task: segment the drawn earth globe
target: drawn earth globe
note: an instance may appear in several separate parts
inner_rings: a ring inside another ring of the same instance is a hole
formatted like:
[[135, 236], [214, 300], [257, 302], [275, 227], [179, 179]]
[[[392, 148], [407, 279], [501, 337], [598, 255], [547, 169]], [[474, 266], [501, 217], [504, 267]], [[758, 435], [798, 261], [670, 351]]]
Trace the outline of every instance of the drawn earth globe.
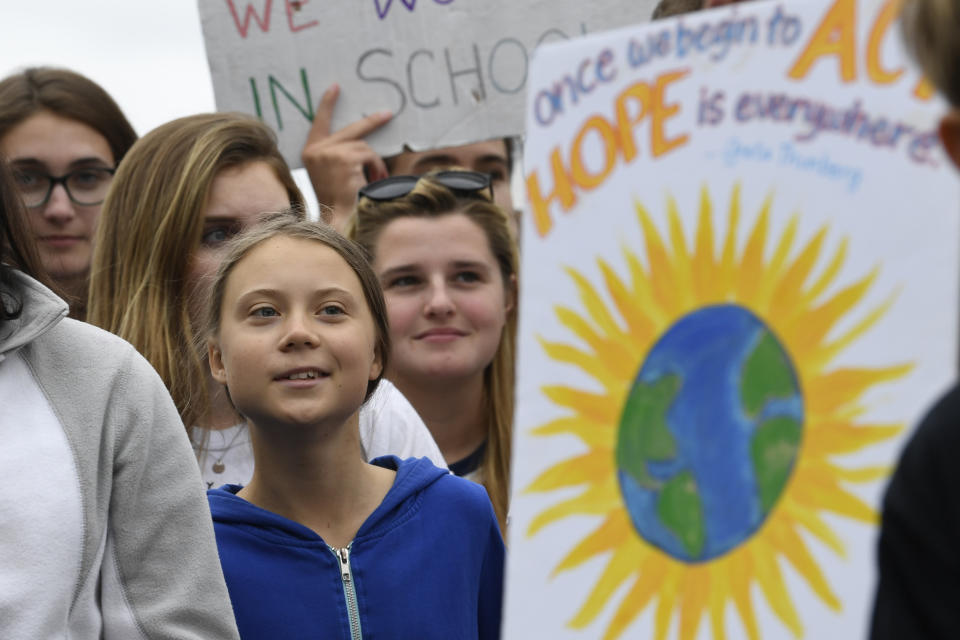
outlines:
[[801, 442], [803, 425], [803, 400], [795, 368], [774, 333], [752, 312], [735, 304], [703, 307], [679, 319], [657, 341], [642, 364], [622, 411], [615, 452], [621, 493], [635, 529], [642, 538], [678, 560], [697, 563], [713, 559], [739, 546], [758, 530], [773, 509], [792, 472]]

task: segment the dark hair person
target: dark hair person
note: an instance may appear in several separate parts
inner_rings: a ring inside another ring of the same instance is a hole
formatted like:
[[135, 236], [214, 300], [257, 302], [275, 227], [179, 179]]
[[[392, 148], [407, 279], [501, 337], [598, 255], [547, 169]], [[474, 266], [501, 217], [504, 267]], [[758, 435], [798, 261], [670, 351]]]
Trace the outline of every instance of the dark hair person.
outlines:
[[0, 466], [7, 481], [0, 495], [3, 534], [0, 538], [0, 559], [5, 583], [0, 638], [60, 637], [234, 639], [237, 633], [192, 452], [175, 408], [158, 375], [129, 344], [93, 326], [67, 318], [67, 304], [36, 279], [43, 275], [11, 171], [0, 161], [0, 429], [5, 444], [0, 449]]
[[[936, 404], [923, 419], [905, 446], [884, 498], [878, 547], [879, 574], [870, 633], [871, 640], [898, 640], [906, 638], [943, 639], [956, 637], [960, 628], [960, 548], [957, 543], [960, 538], [960, 477], [956, 461], [960, 450], [960, 387], [955, 385]], [[960, 0], [906, 0], [902, 6], [901, 23], [908, 47], [926, 75], [949, 102], [949, 108], [939, 124], [940, 138], [949, 159], [960, 168]]]
[[29, 224], [44, 267], [60, 293], [68, 299], [73, 317], [84, 319], [93, 237], [102, 203], [116, 167], [137, 138], [135, 132], [114, 100], [98, 85], [86, 77], [65, 69], [40, 67], [28, 69], [0, 80], [0, 153], [6, 156], [14, 171], [16, 189], [27, 208]]

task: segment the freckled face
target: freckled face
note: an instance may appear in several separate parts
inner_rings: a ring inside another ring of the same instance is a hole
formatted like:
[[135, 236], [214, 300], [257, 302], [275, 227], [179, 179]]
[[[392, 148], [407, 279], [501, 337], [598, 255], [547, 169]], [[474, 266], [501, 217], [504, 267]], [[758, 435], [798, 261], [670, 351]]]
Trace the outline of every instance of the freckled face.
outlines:
[[375, 326], [358, 277], [337, 252], [318, 241], [276, 237], [259, 244], [234, 267], [225, 286], [219, 333], [208, 349], [212, 377], [227, 386], [236, 408], [257, 426], [342, 424], [360, 409], [369, 382], [381, 373], [381, 360], [376, 351]]
[[388, 311], [393, 348], [387, 376], [404, 384], [434, 384], [441, 381], [464, 381], [481, 375], [494, 358], [512, 301], [483, 229], [463, 214], [453, 213], [436, 218], [405, 217], [392, 221], [382, 231], [377, 242], [374, 267], [383, 287]]
[[[0, 140], [0, 154], [6, 157], [14, 169], [25, 172], [58, 176], [82, 169], [114, 168], [114, 157], [106, 138], [89, 126], [78, 121], [65, 118], [44, 110], [27, 118], [12, 128]], [[47, 202], [41, 206], [28, 208], [28, 220], [37, 244], [44, 268], [55, 281], [69, 282], [87, 277], [91, 263], [93, 238], [102, 205], [78, 205], [71, 201], [63, 185], [58, 183], [53, 189]]]
[[214, 179], [211, 184], [200, 243], [191, 256], [187, 274], [191, 319], [195, 326], [203, 319], [211, 283], [224, 256], [224, 250], [228, 240], [257, 223], [265, 213], [280, 211], [290, 206], [289, 195], [272, 167], [262, 160], [223, 169]]

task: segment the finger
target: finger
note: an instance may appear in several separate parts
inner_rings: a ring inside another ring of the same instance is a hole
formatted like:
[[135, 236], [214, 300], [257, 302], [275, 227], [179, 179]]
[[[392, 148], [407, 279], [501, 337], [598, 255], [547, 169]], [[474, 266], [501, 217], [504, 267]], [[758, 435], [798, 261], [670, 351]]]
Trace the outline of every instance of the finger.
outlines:
[[367, 116], [359, 120], [352, 122], [329, 136], [331, 141], [354, 140], [362, 139], [391, 120], [393, 116], [392, 112], [388, 111], [380, 111]]
[[368, 158], [363, 164], [365, 174], [370, 182], [381, 180], [389, 176], [388, 170], [385, 162], [378, 154], [374, 153], [373, 156]]
[[339, 96], [340, 89], [338, 84], [333, 84], [323, 94], [318, 104], [310, 130], [307, 139], [307, 145], [312, 142], [329, 136], [333, 112]]

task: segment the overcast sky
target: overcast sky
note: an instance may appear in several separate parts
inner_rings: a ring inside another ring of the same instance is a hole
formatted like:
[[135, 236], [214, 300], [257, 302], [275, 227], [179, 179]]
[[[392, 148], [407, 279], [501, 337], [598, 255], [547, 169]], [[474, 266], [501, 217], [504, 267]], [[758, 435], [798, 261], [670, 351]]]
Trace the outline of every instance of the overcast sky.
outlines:
[[139, 135], [175, 117], [214, 109], [213, 93], [203, 43], [196, 0], [40, 0], [34, 1], [0, 0], [0, 77], [27, 66], [49, 65], [66, 67], [82, 73], [102, 85], [117, 101]]
[[[25, 67], [42, 65], [66, 67], [88, 76], [107, 90], [115, 99], [140, 136], [157, 126], [180, 116], [216, 110], [196, 0], [0, 0], [0, 78]], [[316, 217], [316, 208], [305, 170], [296, 170], [294, 176], [306, 196], [310, 212]]]

